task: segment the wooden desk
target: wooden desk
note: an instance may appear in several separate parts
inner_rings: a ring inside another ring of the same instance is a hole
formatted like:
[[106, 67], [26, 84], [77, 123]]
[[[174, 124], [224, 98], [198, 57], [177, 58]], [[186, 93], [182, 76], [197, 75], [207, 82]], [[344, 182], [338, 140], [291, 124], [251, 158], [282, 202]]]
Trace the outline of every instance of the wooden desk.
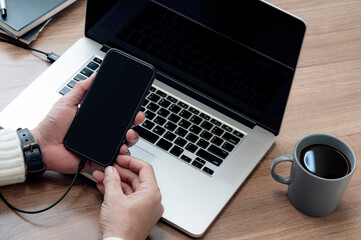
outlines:
[[[308, 28], [281, 131], [274, 146], [229, 203], [202, 238], [210, 239], [359, 239], [361, 235], [361, 173], [358, 167], [337, 210], [327, 217], [315, 218], [304, 215], [293, 208], [286, 196], [287, 187], [274, 181], [270, 174], [270, 165], [273, 158], [282, 153], [291, 153], [296, 142], [303, 136], [313, 133], [326, 133], [334, 135], [346, 141], [354, 150], [358, 159], [361, 158], [361, 2], [357, 0], [340, 1], [336, 0], [319, 1], [315, 0], [304, 1], [298, 0], [271, 0], [270, 2], [302, 18], [307, 22]], [[15, 214], [0, 201], [0, 239], [99, 239], [101, 235], [98, 224], [100, 206], [102, 199], [93, 184], [81, 177], [67, 197], [56, 207], [48, 212], [34, 216]], [[0, 111], [49, 66], [40, 55], [0, 42]], [[85, 15], [85, 0], [79, 2], [53, 19], [32, 45], [32, 47], [61, 54], [79, 38], [83, 36]], [[0, 189], [11, 202], [20, 207], [37, 209], [46, 206], [56, 200], [66, 189], [72, 177], [50, 172], [37, 182], [4, 187]], [[150, 239], [189, 239], [185, 235], [160, 221], [151, 232]], [[290, 167], [285, 164], [277, 168], [280, 174], [287, 175]]]

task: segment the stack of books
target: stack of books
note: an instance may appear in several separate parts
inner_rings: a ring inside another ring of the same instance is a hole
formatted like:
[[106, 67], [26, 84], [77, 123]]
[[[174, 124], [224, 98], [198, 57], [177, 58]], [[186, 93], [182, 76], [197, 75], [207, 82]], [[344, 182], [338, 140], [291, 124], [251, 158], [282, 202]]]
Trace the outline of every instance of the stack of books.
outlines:
[[[14, 38], [27, 44], [29, 44], [35, 39], [52, 17], [72, 4], [78, 0], [6, 0], [6, 16], [0, 16], [0, 33], [6, 35], [10, 36]], [[4, 0], [0, 2], [5, 2]]]

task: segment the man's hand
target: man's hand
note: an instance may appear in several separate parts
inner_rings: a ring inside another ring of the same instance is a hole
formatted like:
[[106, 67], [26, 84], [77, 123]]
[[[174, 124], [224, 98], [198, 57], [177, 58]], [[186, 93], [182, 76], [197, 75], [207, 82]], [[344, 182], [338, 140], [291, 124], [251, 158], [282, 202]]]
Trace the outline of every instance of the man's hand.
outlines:
[[125, 239], [145, 239], [162, 215], [164, 210], [161, 201], [161, 194], [157, 184], [152, 166], [148, 163], [131, 156], [123, 155], [118, 155], [116, 162], [112, 167], [110, 166], [105, 169], [105, 173], [98, 171], [93, 172], [93, 177], [96, 178], [98, 190], [104, 194], [104, 200], [101, 209], [100, 224], [103, 234], [103, 238], [110, 237], [119, 237]]
[[[66, 149], [63, 143], [64, 138], [78, 110], [78, 106], [82, 101], [95, 76], [91, 76], [88, 80], [82, 81], [77, 83], [73, 90], [60, 99], [53, 107], [49, 113], [37, 127], [31, 131], [35, 141], [39, 144], [42, 154], [43, 160], [47, 170], [52, 170], [63, 173], [75, 173], [80, 160], [80, 157], [76, 154]], [[120, 154], [129, 154], [128, 148], [136, 143], [139, 137], [137, 133], [131, 129], [126, 134], [127, 145], [123, 145], [120, 150]], [[145, 117], [143, 113], [139, 112], [135, 119], [135, 124], [139, 124], [144, 121]], [[88, 161], [84, 169], [86, 171], [96, 167], [94, 163]]]

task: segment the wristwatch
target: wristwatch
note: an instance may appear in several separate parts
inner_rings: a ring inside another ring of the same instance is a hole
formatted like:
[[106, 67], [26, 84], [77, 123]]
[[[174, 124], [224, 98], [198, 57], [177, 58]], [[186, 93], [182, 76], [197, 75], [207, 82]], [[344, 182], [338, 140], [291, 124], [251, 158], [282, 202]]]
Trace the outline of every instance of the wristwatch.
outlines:
[[36, 143], [29, 129], [25, 128], [26, 129], [18, 129], [17, 132], [18, 136], [20, 140], [24, 158], [25, 159], [27, 175], [30, 176], [38, 176], [42, 175], [45, 171], [45, 166], [43, 162], [41, 153], [39, 145]]

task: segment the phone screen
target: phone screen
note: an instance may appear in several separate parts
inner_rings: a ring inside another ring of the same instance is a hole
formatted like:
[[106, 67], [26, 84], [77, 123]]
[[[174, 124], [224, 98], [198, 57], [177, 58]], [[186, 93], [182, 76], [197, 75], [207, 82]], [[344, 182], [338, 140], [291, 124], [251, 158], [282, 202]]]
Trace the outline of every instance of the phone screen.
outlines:
[[154, 80], [155, 74], [155, 70], [153, 66], [120, 51], [111, 49], [107, 54], [72, 123], [64, 139], [64, 143], [67, 148], [103, 166], [111, 165], [115, 160], [121, 146], [125, 141], [125, 137], [127, 130], [131, 127], [145, 97]]

